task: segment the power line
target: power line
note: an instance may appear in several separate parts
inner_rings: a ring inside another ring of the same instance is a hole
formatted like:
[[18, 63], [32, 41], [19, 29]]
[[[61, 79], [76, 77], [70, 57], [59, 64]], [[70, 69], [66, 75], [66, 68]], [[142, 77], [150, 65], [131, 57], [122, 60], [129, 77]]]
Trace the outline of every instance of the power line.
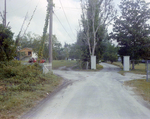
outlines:
[[[71, 10], [70, 9], [74, 10], [72, 9], [77, 10], [81, 10], [81, 8], [77, 8], [69, 7], [63, 7], [63, 8]], [[55, 8], [60, 8], [61, 10], [61, 6], [55, 6]]]
[[37, 5], [34, 11], [33, 12], [33, 13], [27, 26], [24, 32], [23, 36], [24, 36], [30, 24], [31, 20], [32, 20], [35, 13], [38, 5]]
[[23, 37], [25, 35], [28, 28], [32, 19], [33, 19], [35, 13], [39, 4], [40, 0], [39, 0], [37, 5], [34, 10], [29, 22], [24, 32]]
[[76, 38], [75, 34], [74, 34], [69, 22], [65, 12], [62, 4], [61, 0], [59, 0], [61, 5], [66, 19], [69, 26], [71, 30], [71, 31]]
[[70, 36], [69, 34], [59, 19], [55, 13], [54, 14], [59, 22], [62, 26], [63, 28], [71, 39], [73, 40]]
[[[21, 9], [22, 9], [30, 4], [31, 5], [30, 3], [34, 0], [29, 0], [27, 3], [20, 7], [13, 9], [15, 10], [11, 10], [11, 12], [15, 12]], [[10, 8], [12, 9], [12, 7]]]

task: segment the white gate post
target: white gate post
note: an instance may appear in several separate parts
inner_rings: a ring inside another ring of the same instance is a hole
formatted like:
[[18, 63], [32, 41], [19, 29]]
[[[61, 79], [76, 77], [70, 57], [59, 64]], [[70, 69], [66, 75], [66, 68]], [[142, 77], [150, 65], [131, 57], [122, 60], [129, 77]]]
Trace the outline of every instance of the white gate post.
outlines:
[[91, 55], [91, 69], [96, 69], [96, 56]]
[[124, 56], [124, 71], [129, 71], [130, 67], [130, 56]]

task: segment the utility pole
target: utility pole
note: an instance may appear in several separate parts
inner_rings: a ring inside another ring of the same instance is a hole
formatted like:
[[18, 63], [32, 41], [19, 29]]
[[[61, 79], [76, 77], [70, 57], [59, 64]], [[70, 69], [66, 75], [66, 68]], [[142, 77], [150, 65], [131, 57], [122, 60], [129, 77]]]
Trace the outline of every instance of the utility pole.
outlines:
[[52, 35], [53, 21], [53, 0], [50, 0], [50, 17], [49, 30], [49, 59], [50, 69], [48, 69], [52, 71], [52, 59], [53, 61], [52, 52]]
[[6, 28], [6, 0], [5, 1], [5, 5], [4, 18], [4, 25]]

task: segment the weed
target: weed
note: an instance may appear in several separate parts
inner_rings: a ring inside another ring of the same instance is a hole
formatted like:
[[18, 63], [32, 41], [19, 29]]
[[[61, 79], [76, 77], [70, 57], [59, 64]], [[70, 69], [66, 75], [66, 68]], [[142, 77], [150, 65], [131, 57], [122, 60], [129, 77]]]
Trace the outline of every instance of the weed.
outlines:
[[40, 100], [47, 96], [47, 93], [52, 92], [55, 88], [60, 82], [60, 77], [56, 76], [52, 74], [42, 74], [41, 67], [36, 63], [32, 65], [26, 66], [28, 65], [22, 65], [20, 62], [16, 61], [13, 61], [9, 62], [0, 62], [0, 71], [2, 71], [0, 74], [0, 118], [17, 118], [16, 116], [21, 114], [32, 107], [36, 104], [35, 100]]

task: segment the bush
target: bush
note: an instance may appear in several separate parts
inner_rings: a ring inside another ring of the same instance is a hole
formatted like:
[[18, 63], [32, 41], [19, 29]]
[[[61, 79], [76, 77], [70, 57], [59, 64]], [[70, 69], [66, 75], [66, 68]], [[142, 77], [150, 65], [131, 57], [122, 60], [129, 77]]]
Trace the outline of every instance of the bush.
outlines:
[[0, 77], [0, 81], [4, 82], [6, 84], [6, 88], [7, 90], [16, 91], [21, 91], [25, 90], [27, 91], [31, 90], [35, 90], [35, 86], [39, 84], [42, 84], [42, 82], [48, 80], [46, 79], [45, 78], [42, 73], [42, 67], [37, 63], [36, 63], [32, 65], [22, 65], [19, 61], [13, 60], [15, 61], [4, 62], [0, 62], [0, 72], [1, 70]]
[[13, 59], [16, 55], [16, 47], [14, 45], [13, 34], [10, 29], [11, 28], [6, 28], [4, 25], [0, 24], [0, 61], [9, 61]]

